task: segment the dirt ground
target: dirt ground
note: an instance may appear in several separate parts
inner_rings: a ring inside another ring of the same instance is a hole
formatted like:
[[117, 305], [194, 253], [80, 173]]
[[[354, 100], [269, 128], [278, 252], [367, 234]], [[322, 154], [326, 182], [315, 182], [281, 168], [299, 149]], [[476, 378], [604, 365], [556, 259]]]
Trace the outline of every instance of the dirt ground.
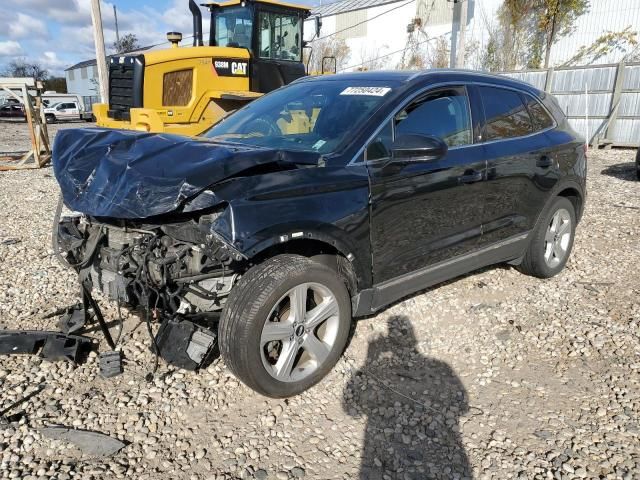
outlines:
[[[567, 268], [554, 279], [541, 280], [525, 276], [512, 267], [502, 266], [486, 269], [416, 294], [359, 323], [344, 357], [325, 381], [299, 397], [279, 401], [262, 398], [237, 381], [220, 361], [201, 373], [178, 371], [161, 362], [153, 381], [144, 380], [154, 363], [146, 330], [137, 317], [125, 314], [122, 349], [127, 360], [123, 374], [110, 380], [99, 377], [95, 352], [84, 364], [48, 363], [35, 356], [0, 356], [0, 410], [44, 383], [46, 388], [19, 408], [26, 413], [18, 423], [0, 425], [0, 478], [69, 478], [210, 479], [246, 478], [269, 479], [309, 478], [318, 479], [537, 478], [553, 479], [590, 478], [640, 479], [640, 183], [635, 178], [632, 150], [590, 151], [589, 156], [588, 203]], [[76, 279], [52, 258], [50, 231], [58, 190], [50, 168], [34, 171], [0, 173], [0, 329], [57, 329], [54, 319], [41, 319], [46, 313], [78, 301]], [[73, 445], [43, 436], [40, 429], [49, 424], [104, 432], [128, 443], [126, 447], [112, 457], [92, 457]], [[13, 149], [26, 139], [18, 126], [1, 124], [0, 151]], [[117, 314], [113, 305], [103, 302], [106, 318], [114, 326]]]

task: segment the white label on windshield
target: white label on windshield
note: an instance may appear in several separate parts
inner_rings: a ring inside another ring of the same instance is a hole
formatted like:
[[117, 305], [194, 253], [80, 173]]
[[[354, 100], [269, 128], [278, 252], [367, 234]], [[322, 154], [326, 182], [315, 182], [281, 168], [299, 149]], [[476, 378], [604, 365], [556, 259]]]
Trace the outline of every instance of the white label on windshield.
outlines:
[[323, 140], [319, 140], [311, 147], [315, 150], [317, 150], [321, 148], [321, 147], [327, 142]]
[[349, 87], [340, 93], [340, 95], [356, 95], [375, 96], [379, 96], [381, 97], [387, 94], [392, 89], [388, 87]]

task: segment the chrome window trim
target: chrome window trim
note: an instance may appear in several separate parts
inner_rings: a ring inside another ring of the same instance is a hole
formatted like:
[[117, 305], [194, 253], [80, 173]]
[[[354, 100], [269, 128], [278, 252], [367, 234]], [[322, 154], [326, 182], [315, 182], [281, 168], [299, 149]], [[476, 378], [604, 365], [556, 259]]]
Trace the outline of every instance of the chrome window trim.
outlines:
[[[554, 129], [558, 126], [556, 119], [548, 110], [544, 104], [535, 96], [521, 88], [509, 86], [497, 85], [493, 83], [478, 81], [451, 81], [449, 82], [440, 82], [426, 86], [415, 92], [411, 98], [402, 103], [396, 108], [385, 118], [374, 132], [358, 150], [346, 166], [361, 164], [365, 165], [369, 162], [365, 159], [358, 161], [358, 157], [364, 154], [367, 147], [371, 142], [391, 119], [403, 108], [416, 98], [430, 90], [450, 86], [463, 86], [467, 91], [467, 97], [470, 104], [470, 101], [467, 86], [471, 85], [476, 86], [483, 86], [506, 89], [530, 96], [540, 103], [553, 120], [553, 125], [546, 129], [533, 132], [523, 136], [504, 138], [487, 141], [482, 140], [479, 142], [450, 148], [449, 150], [453, 150], [464, 149], [481, 145], [489, 145], [498, 142], [517, 140], [524, 139], [547, 132]], [[473, 130], [473, 116], [470, 108], [471, 124]], [[383, 159], [378, 159], [371, 162], [377, 162]]]

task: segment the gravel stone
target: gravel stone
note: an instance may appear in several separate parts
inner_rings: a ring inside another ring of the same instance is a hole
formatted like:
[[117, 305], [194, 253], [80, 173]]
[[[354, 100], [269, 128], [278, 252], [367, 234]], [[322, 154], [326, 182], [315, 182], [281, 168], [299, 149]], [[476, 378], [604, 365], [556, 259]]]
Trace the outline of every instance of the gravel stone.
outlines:
[[[247, 389], [219, 362], [198, 373], [177, 370], [161, 361], [153, 381], [144, 380], [155, 364], [146, 330], [136, 315], [123, 309], [124, 328], [121, 347], [127, 361], [122, 375], [109, 379], [100, 378], [95, 352], [79, 365], [46, 362], [36, 356], [6, 356], [0, 362], [0, 403], [6, 406], [32, 391], [35, 385], [46, 383], [46, 389], [21, 406], [26, 418], [0, 428], [0, 478], [114, 478], [223, 480], [245, 478], [286, 480], [290, 478], [337, 479], [502, 479], [637, 478], [640, 471], [640, 253], [640, 183], [634, 179], [634, 151], [626, 150], [589, 151], [587, 208], [577, 231], [572, 257], [561, 274], [547, 281], [526, 277], [510, 266], [491, 267], [423, 291], [357, 323], [346, 353], [326, 379], [308, 392], [288, 400], [270, 401]], [[0, 173], [0, 329], [57, 329], [57, 318], [43, 319], [45, 314], [78, 301], [76, 274], [61, 267], [51, 255], [50, 232], [58, 191], [51, 167], [38, 170]], [[57, 424], [102, 432], [129, 443], [120, 453], [105, 459], [88, 458], [72, 445], [40, 437], [36, 425]], [[7, 122], [0, 129], [0, 152], [24, 149], [28, 140], [24, 125]], [[117, 306], [98, 297], [107, 321], [117, 325]], [[51, 133], [62, 128], [86, 127], [84, 123], [51, 125]], [[100, 342], [100, 352], [108, 348], [97, 330], [86, 333]]]

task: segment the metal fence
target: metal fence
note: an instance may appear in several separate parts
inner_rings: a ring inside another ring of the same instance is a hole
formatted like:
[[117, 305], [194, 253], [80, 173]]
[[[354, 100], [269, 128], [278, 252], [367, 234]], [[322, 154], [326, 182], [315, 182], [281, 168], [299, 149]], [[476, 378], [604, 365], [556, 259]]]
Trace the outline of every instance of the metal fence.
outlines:
[[543, 70], [532, 70], [505, 72], [501, 74], [527, 82], [542, 90], [552, 93], [558, 100], [574, 129], [588, 138], [591, 145], [598, 146], [616, 146], [635, 147], [640, 146], [640, 63], [622, 63], [579, 67], [572, 67]]

